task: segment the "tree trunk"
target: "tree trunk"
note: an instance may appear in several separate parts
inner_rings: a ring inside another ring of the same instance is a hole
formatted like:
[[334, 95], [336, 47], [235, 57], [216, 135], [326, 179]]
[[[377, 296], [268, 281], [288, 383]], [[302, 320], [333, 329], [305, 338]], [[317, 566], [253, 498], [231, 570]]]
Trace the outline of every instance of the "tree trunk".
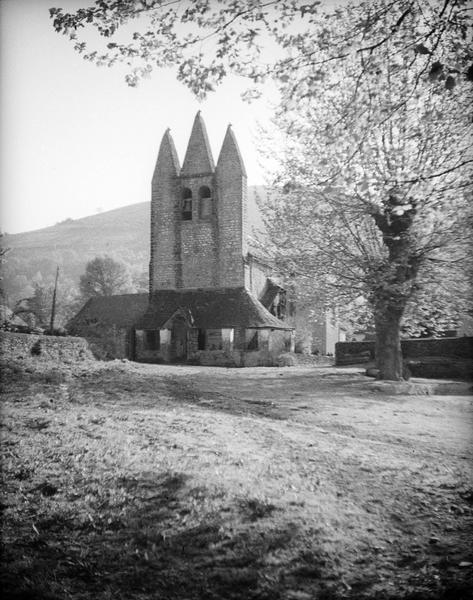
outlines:
[[410, 232], [417, 211], [414, 202], [406, 202], [399, 190], [393, 189], [384, 204], [384, 210], [372, 215], [383, 236], [383, 242], [388, 251], [386, 259], [374, 272], [371, 300], [374, 310], [376, 337], [376, 364], [379, 371], [378, 378], [398, 381], [403, 379], [403, 364], [400, 340], [401, 319], [408, 301], [412, 294], [419, 267], [419, 257], [412, 246]]
[[376, 366], [379, 371], [378, 379], [399, 381], [403, 379], [403, 364], [400, 340], [400, 325], [402, 313], [400, 314], [398, 310], [394, 310], [388, 304], [381, 309], [375, 310], [375, 327], [376, 339], [375, 348]]

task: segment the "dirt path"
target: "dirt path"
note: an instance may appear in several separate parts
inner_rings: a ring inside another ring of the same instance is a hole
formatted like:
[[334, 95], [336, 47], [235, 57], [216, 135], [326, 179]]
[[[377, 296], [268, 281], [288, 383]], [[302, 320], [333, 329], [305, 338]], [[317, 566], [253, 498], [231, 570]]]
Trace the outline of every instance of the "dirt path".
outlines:
[[117, 362], [105, 364], [77, 365], [69, 369], [20, 365], [9, 371], [3, 402], [3, 448], [5, 489], [6, 590], [40, 588], [35, 598], [112, 598], [317, 600], [325, 598], [470, 599], [473, 588], [473, 555], [472, 398], [468, 396], [381, 396], [368, 391], [366, 379], [358, 370], [313, 367], [232, 369], [143, 365]]

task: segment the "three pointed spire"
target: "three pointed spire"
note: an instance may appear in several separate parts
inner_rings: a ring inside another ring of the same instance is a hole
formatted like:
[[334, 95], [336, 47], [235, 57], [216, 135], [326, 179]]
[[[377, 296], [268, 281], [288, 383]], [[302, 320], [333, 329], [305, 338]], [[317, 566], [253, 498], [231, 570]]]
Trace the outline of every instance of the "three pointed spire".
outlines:
[[178, 176], [180, 172], [180, 165], [177, 153], [169, 128], [168, 128], [163, 136], [160, 146], [153, 176], [153, 179], [157, 177], [158, 178], [164, 173], [174, 176]]
[[246, 177], [246, 171], [240, 151], [231, 125], [229, 123], [217, 163], [217, 170], [223, 166], [230, 165], [232, 169], [239, 172], [239, 174]]
[[[173, 176], [186, 175], [184, 176], [215, 172], [215, 167], [204, 121], [199, 110], [195, 117], [183, 164], [181, 170], [177, 153], [169, 128], [166, 131], [162, 139], [153, 178], [157, 177], [164, 172], [169, 175]], [[242, 157], [231, 125], [229, 125], [222, 145], [217, 164], [217, 170], [227, 170], [240, 175], [246, 177], [246, 172]]]
[[207, 134], [205, 124], [199, 110], [194, 120], [193, 126], [187, 149], [185, 156], [181, 173], [183, 175], [190, 175], [200, 173], [206, 173], [213, 172], [215, 167]]

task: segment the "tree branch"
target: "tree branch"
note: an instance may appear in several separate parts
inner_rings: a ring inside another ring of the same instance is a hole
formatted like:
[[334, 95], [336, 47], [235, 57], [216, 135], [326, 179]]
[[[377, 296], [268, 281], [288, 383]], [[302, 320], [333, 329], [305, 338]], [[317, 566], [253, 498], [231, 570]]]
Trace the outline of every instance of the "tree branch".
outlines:
[[428, 180], [443, 176], [458, 169], [467, 164], [473, 163], [473, 159], [469, 159], [460, 163], [441, 172], [432, 175], [420, 177], [412, 179], [399, 181], [402, 183], [417, 183], [424, 180]]

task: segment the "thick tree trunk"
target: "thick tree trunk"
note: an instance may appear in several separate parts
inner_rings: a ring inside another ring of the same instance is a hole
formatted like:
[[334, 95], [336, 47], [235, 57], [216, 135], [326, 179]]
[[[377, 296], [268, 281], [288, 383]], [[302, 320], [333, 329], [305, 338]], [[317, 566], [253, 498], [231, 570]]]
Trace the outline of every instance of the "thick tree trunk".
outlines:
[[417, 211], [414, 201], [408, 199], [397, 189], [393, 188], [385, 202], [383, 210], [372, 215], [383, 236], [383, 242], [388, 252], [386, 258], [373, 273], [371, 302], [374, 310], [376, 337], [376, 362], [379, 373], [378, 378], [398, 381], [403, 379], [403, 364], [400, 340], [401, 320], [408, 300], [411, 296], [419, 268], [420, 258], [412, 244], [410, 232]]
[[403, 364], [400, 340], [400, 327], [402, 312], [400, 315], [398, 310], [393, 310], [389, 305], [385, 305], [381, 311], [378, 307], [375, 317], [375, 326], [376, 338], [375, 349], [376, 365], [379, 372], [378, 379], [389, 380], [394, 380], [398, 381], [403, 379]]

